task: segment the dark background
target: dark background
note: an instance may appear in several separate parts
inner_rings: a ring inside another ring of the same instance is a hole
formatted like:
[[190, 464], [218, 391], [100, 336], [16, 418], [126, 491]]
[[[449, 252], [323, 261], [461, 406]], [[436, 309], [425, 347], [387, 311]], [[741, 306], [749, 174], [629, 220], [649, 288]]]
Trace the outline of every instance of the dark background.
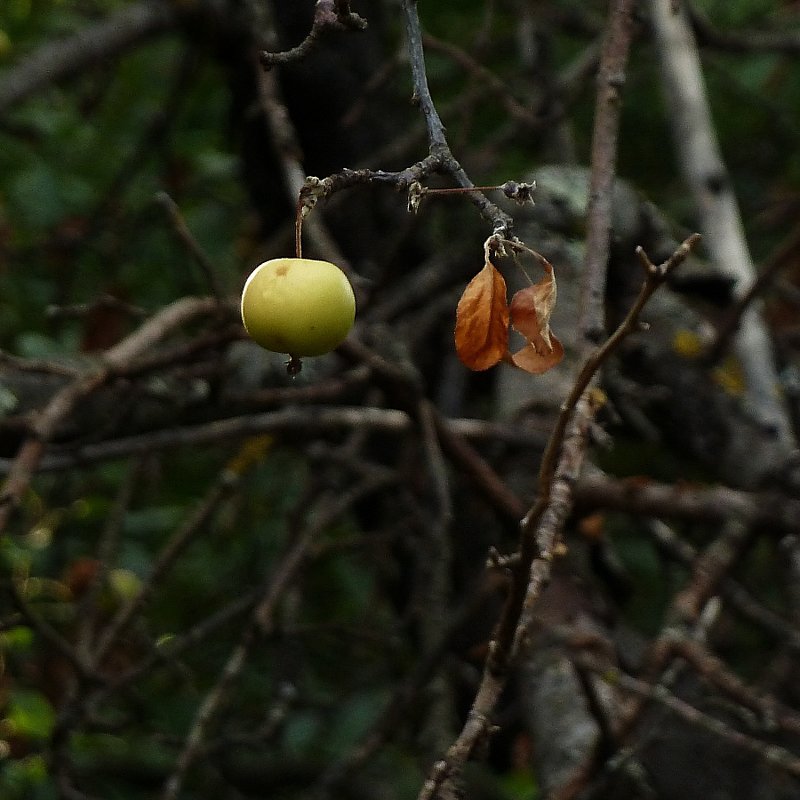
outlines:
[[[259, 261], [293, 253], [296, 191], [286, 177], [287, 164], [322, 178], [344, 167], [402, 171], [429, 153], [424, 121], [415, 104], [398, 2], [352, 2], [368, 29], [328, 33], [304, 58], [269, 71], [280, 94], [271, 105], [259, 98], [257, 51], [295, 47], [312, 27], [314, 4], [306, 0], [190, 0], [168, 3], [99, 0], [3, 0], [0, 17], [0, 464], [6, 475], [38, 434], [48, 443], [0, 538], [0, 794], [4, 798], [413, 798], [460, 729], [474, 696], [505, 588], [504, 570], [484, 568], [490, 547], [513, 553], [520, 518], [535, 497], [538, 462], [561, 396], [532, 377], [510, 417], [497, 372], [470, 374], [455, 358], [452, 335], [457, 297], [480, 267], [491, 226], [465, 197], [425, 198], [417, 214], [407, 213], [405, 194], [385, 185], [356, 185], [317, 205], [306, 226], [304, 255], [342, 261], [359, 293], [357, 331], [338, 354], [308, 360], [297, 379], [287, 377], [282, 361], [247, 343], [235, 307], [244, 279]], [[590, 453], [606, 483], [580, 483], [566, 535], [571, 557], [558, 562], [530, 654], [513, 673], [495, 714], [499, 730], [463, 775], [466, 798], [786, 798], [799, 796], [797, 659], [798, 495], [790, 459], [751, 479], [747, 453], [727, 446], [740, 433], [737, 364], [724, 359], [708, 370], [692, 359], [697, 327], [655, 330], [670, 381], [634, 348], [604, 375], [611, 398]], [[588, 165], [598, 51], [608, 10], [605, 3], [420, 0], [429, 82], [454, 155], [478, 186], [533, 179], [545, 165]], [[761, 295], [791, 417], [797, 419], [800, 265], [800, 19], [796, 2], [692, 2], [714, 125], [756, 265], [780, 264]], [[646, 8], [640, 7], [623, 96], [618, 172], [632, 188], [626, 208], [651, 200], [678, 240], [698, 226], [696, 207], [678, 167]], [[535, 228], [520, 222], [518, 235], [567, 270], [586, 229], [582, 209], [569, 213], [542, 194]], [[50, 401], [103, 366], [108, 351], [152, 317], [164, 327], [61, 413]], [[715, 321], [731, 300], [729, 285], [711, 268], [676, 294]], [[598, 652], [577, 635], [588, 630], [613, 647], [613, 665], [642, 683], [609, 700], [589, 660]], [[622, 704], [661, 680], [674, 703], [652, 703], [633, 733], [614, 729]], [[437, 432], [435, 419], [452, 419], [457, 438], [482, 457], [479, 467]], [[215, 295], [173, 324], [158, 316], [178, 300]], [[718, 566], [702, 608], [683, 616], [681, 602]], [[684, 622], [683, 654], [660, 661], [655, 649]], [[577, 794], [555, 794], [565, 762], [579, 766]], [[692, 560], [713, 542], [736, 548], [735, 556]], [[480, 464], [490, 465], [511, 495], [493, 496]], [[576, 744], [587, 718], [596, 721], [594, 744]], [[636, 230], [618, 246], [628, 256], [640, 239]], [[562, 328], [578, 315], [565, 298]], [[611, 318], [628, 298], [610, 296]], [[631, 485], [644, 492], [643, 506], [632, 503]], [[292, 125], [275, 133], [283, 109]], [[660, 506], [646, 490], [665, 492]]]

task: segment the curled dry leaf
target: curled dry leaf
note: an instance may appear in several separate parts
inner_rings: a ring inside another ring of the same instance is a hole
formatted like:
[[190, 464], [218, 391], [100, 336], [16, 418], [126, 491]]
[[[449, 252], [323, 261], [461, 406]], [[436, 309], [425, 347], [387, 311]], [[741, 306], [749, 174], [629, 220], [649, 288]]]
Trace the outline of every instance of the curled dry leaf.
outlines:
[[550, 329], [550, 318], [557, 299], [557, 288], [552, 265], [542, 258], [542, 265], [545, 270], [545, 276], [537, 283], [515, 293], [510, 306], [510, 320], [513, 327], [527, 339], [528, 343], [519, 352], [507, 355], [506, 360], [525, 371], [535, 374], [543, 373], [558, 364], [564, 356], [563, 346]]
[[530, 342], [514, 354], [508, 353], [505, 360], [517, 367], [531, 374], [542, 374], [557, 365], [563, 359], [564, 353], [562, 343], [551, 333], [551, 343], [552, 347], [549, 351], [541, 353]]
[[462, 362], [472, 370], [480, 371], [488, 369], [504, 359], [508, 351], [509, 310], [506, 297], [506, 284], [502, 274], [487, 260], [484, 267], [469, 283], [458, 303], [456, 315], [455, 340], [456, 350]]
[[[472, 370], [483, 371], [503, 361], [532, 374], [541, 374], [555, 366], [564, 358], [563, 346], [550, 329], [550, 318], [556, 301], [557, 289], [552, 265], [537, 254], [546, 273], [541, 281], [515, 293], [509, 308], [507, 303], [505, 279], [489, 260], [488, 241], [485, 267], [471, 280], [457, 306], [455, 336], [456, 350], [462, 362]], [[509, 323], [528, 340], [526, 345], [515, 354], [509, 352]]]

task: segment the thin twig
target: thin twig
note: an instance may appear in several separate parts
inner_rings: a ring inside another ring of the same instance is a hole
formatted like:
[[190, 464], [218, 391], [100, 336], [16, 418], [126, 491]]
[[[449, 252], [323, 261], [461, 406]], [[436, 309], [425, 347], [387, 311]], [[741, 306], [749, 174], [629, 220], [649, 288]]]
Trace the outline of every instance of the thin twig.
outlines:
[[617, 669], [610, 669], [607, 662], [598, 662], [588, 656], [582, 655], [576, 659], [580, 666], [597, 674], [613, 688], [620, 689], [634, 694], [642, 701], [656, 702], [684, 720], [705, 730], [743, 749], [756, 754], [767, 763], [780, 768], [795, 776], [800, 777], [800, 759], [784, 748], [772, 743], [761, 741], [736, 730], [721, 720], [711, 716], [673, 694], [661, 684], [653, 685], [628, 675]]
[[794, 31], [784, 30], [749, 30], [743, 33], [716, 28], [705, 15], [696, 8], [694, 4], [686, 2], [685, 6], [690, 17], [696, 35], [700, 43], [706, 46], [729, 52], [742, 53], [779, 53], [796, 56], [800, 51], [800, 34]]
[[712, 364], [717, 363], [729, 347], [734, 336], [741, 323], [742, 317], [757, 297], [761, 296], [780, 271], [791, 263], [800, 247], [800, 224], [796, 226], [771, 254], [752, 283], [736, 300], [724, 315], [716, 333], [715, 339], [706, 356], [707, 361]]
[[621, 93], [624, 83], [628, 54], [633, 33], [632, 15], [636, 0], [617, 0], [611, 7], [599, 65], [591, 153], [591, 168], [588, 192], [586, 254], [581, 290], [581, 304], [579, 326], [583, 347], [591, 347], [600, 342], [605, 334], [606, 275], [609, 254], [612, 219], [613, 186], [615, 178], [621, 104]]
[[254, 608], [249, 622], [244, 629], [238, 643], [231, 652], [216, 683], [205, 697], [198, 710], [172, 772], [165, 783], [160, 800], [173, 800], [178, 796], [186, 775], [198, 755], [213, 719], [227, 698], [229, 691], [246, 664], [253, 646], [261, 636], [270, 631], [273, 625], [278, 602], [307, 559], [312, 545], [319, 535], [356, 502], [382, 485], [383, 478], [364, 480], [343, 494], [325, 494], [313, 519], [295, 540], [267, 584], [259, 603]]
[[305, 58], [320, 42], [326, 35], [332, 32], [348, 30], [353, 31], [364, 31], [367, 26], [366, 20], [350, 10], [348, 0], [317, 0], [311, 29], [303, 41], [296, 46], [286, 51], [278, 52], [262, 51], [259, 56], [260, 62], [265, 69], [270, 69], [273, 65], [285, 64]]
[[691, 486], [679, 483], [669, 484], [646, 478], [614, 478], [593, 470], [583, 476], [576, 487], [576, 501], [583, 511], [594, 509], [618, 510], [629, 514], [718, 524], [732, 517], [741, 519], [751, 526], [765, 526], [779, 532], [800, 531], [800, 500], [769, 490], [751, 492], [723, 486]]
[[[459, 186], [473, 188], [471, 180], [452, 155], [445, 134], [445, 128], [433, 102], [428, 85], [421, 27], [417, 11], [417, 0], [402, 0], [402, 5], [414, 91], [413, 100], [419, 105], [427, 126], [430, 156], [441, 164], [442, 170], [451, 174]], [[492, 203], [481, 192], [469, 193], [469, 198], [479, 209], [484, 217], [492, 223], [494, 233], [511, 239], [513, 221], [506, 213]]]
[[[578, 375], [567, 398], [562, 404], [558, 419], [543, 456], [539, 476], [539, 492], [540, 502], [546, 503], [547, 492], [553, 476], [561, 442], [573, 409], [600, 369], [625, 338], [640, 330], [639, 317], [644, 307], [655, 292], [666, 281], [669, 276], [688, 256], [690, 251], [700, 239], [699, 234], [695, 233], [686, 239], [666, 261], [657, 266], [651, 263], [640, 247], [637, 252], [644, 265], [646, 276], [639, 294], [624, 320], [606, 342], [589, 355]], [[533, 508], [528, 516], [536, 516]]]
[[212, 295], [222, 302], [225, 295], [222, 290], [213, 264], [189, 228], [177, 204], [167, 192], [163, 191], [156, 194], [156, 201], [163, 207], [169, 218], [176, 234], [183, 245], [197, 263], [203, 275], [208, 289]]
[[124, 604], [103, 631], [96, 646], [94, 654], [95, 663], [100, 664], [109, 650], [131, 623], [144, 604], [152, 595], [160, 581], [191, 542], [204, 531], [213, 514], [217, 512], [223, 500], [230, 495], [236, 486], [240, 476], [225, 468], [204, 499], [185, 522], [178, 528], [162, 550], [135, 595]]
[[626, 337], [640, 329], [639, 316], [650, 297], [666, 280], [669, 275], [688, 255], [699, 236], [693, 233], [661, 266], [653, 265], [640, 248], [639, 254], [647, 274], [639, 295], [625, 319], [611, 337], [586, 360], [562, 409], [547, 446], [540, 468], [538, 497], [521, 524], [519, 557], [509, 564], [512, 578], [509, 594], [491, 641], [483, 675], [465, 725], [444, 758], [435, 762], [418, 796], [418, 800], [431, 800], [456, 780], [467, 760], [481, 741], [492, 732], [491, 715], [506, 681], [510, 663], [519, 652], [527, 636], [534, 604], [548, 579], [557, 548], [561, 529], [572, 506], [572, 490], [582, 467], [590, 427], [600, 401], [588, 388], [600, 368]]

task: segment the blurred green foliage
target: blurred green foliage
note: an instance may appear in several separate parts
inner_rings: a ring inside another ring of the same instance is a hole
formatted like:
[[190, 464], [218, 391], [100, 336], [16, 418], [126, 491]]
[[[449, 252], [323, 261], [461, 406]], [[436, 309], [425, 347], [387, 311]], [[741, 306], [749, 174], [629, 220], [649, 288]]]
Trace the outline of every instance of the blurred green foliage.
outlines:
[[[173, 33], [136, 48], [111, 64], [41, 92], [0, 119], [0, 347], [22, 358], [81, 358], [82, 327], [76, 321], [47, 316], [48, 306], [88, 302], [105, 291], [150, 312], [183, 295], [207, 293], [201, 274], [175, 238], [155, 195], [169, 192], [231, 295], [239, 288], [253, 247], [254, 223], [229, 122], [230, 99], [223, 69], [208, 48], [196, 46], [186, 33]], [[307, 461], [291, 448], [273, 448], [243, 479], [243, 489], [222, 504], [167, 576], [111, 657], [122, 673], [144, 657], [161, 658], [168, 668], [153, 672], [102, 708], [102, 728], [72, 736], [69, 755], [79, 773], [93, 776], [97, 796], [125, 800], [148, 797], [167, 773], [201, 702], [239, 640], [243, 609], [199, 646], [173, 653], [174, 644], [201, 619], [255, 591], [292, 542], [305, 508], [302, 490], [310, 479]], [[291, 606], [254, 654], [220, 728], [243, 738], [238, 758], [255, 776], [283, 782], [285, 797], [302, 797], [306, 787], [290, 765], [334, 763], [350, 754], [380, 713], [398, 676], [414, 664], [415, 646], [375, 573], [380, 548], [348, 548], [347, 541], [366, 533], [347, 517], [322, 532], [330, 552], [314, 560], [286, 605]], [[765, 254], [780, 232], [782, 201], [800, 193], [800, 80], [779, 55], [733, 56], [710, 51], [703, 56], [722, 150], [734, 177], [755, 253]], [[77, 568], [94, 570], [99, 545], [132, 466], [121, 461], [43, 478], [26, 498], [20, 536], [0, 541], [1, 570], [22, 585], [27, 603], [59, 636], [73, 636], [84, 612], [75, 584]], [[22, 618], [0, 632], [4, 683], [0, 684], [1, 796], [10, 800], [49, 800], [58, 796], [42, 753], [61, 702], [57, 656]], [[123, 581], [106, 581], [94, 610], [100, 623], [124, 604], [125, 580], [145, 580], [169, 537], [189, 518], [234, 452], [228, 445], [162, 455], [124, 512], [117, 548], [109, 565]], [[652, 47], [643, 37], [632, 54], [623, 115], [619, 171], [683, 222], [689, 208], [672, 155]], [[467, 2], [419, 2], [423, 22], [431, 34], [469, 50], [508, 84], [523, 105], [532, 94], [513, 54], [521, 8], [518, 3]], [[542, 161], [541, 136], [494, 139], [505, 120], [501, 101], [491, 95], [464, 113], [445, 113], [449, 136], [477, 182], [523, 178]], [[0, 0], [0, 70], [8, 70], [40, 45], [126, 3], [121, 0]], [[628, 618], [646, 634], [658, 629], [674, 577], [643, 538], [612, 518], [607, 527], [639, 591]], [[369, 764], [372, 779], [388, 800], [414, 797], [425, 766], [401, 737]], [[589, 39], [553, 25], [547, 12], [586, 13], [590, 22], [601, 22], [605, 3], [541, 3], [529, 8], [534, 23], [550, 33], [554, 73], [567, 68]], [[707, 1], [697, 5], [722, 28], [766, 27], [782, 13], [769, 0]], [[279, 720], [268, 756], [251, 751], [246, 735], [263, 727], [278, 686], [300, 675], [297, 697], [283, 725]], [[472, 78], [444, 54], [432, 52], [428, 60], [433, 97], [446, 108], [468, 90]], [[568, 112], [578, 162], [589, 160], [594, 83], [586, 80]], [[487, 797], [532, 800], [539, 795], [530, 771], [512, 770], [492, 781]], [[219, 773], [203, 768], [191, 780], [188, 797], [222, 797]], [[633, 471], [623, 444], [613, 455], [617, 475]], [[665, 480], [685, 469], [660, 454]], [[656, 461], [639, 448], [637, 458]]]

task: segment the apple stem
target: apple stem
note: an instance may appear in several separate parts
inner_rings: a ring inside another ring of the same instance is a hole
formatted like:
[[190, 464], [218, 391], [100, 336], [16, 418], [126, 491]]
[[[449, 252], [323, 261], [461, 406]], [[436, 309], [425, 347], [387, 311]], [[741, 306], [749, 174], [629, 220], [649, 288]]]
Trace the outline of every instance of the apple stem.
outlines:
[[295, 229], [295, 250], [297, 259], [302, 257], [302, 230], [303, 208], [302, 199], [299, 198], [296, 206]]

